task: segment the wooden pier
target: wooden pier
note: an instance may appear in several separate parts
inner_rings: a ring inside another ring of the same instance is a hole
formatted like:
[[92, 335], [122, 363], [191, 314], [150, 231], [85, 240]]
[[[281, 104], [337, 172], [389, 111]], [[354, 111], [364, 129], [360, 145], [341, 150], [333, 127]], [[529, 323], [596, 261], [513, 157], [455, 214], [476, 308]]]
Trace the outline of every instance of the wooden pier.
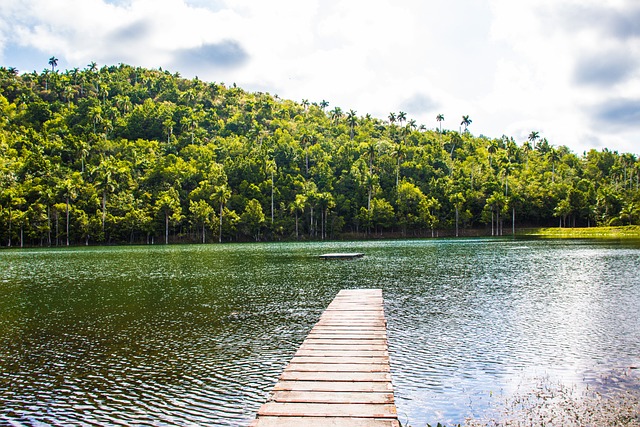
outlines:
[[381, 289], [363, 289], [359, 290], [341, 290], [322, 315], [282, 374], [269, 399], [259, 410], [256, 418], [249, 427], [287, 427], [291, 426], [324, 427], [399, 427], [391, 380], [382, 294]]

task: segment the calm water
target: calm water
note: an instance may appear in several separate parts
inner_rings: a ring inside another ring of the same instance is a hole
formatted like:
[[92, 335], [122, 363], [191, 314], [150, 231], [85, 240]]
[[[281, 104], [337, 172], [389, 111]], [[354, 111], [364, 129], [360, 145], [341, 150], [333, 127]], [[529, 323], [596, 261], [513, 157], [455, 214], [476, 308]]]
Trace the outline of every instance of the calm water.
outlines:
[[[402, 421], [409, 420], [414, 427], [436, 422], [463, 422], [466, 415], [480, 415], [488, 407], [490, 395], [508, 395], [541, 376], [572, 384], [596, 383], [601, 373], [640, 365], [640, 242], [615, 242], [460, 239], [398, 242], [268, 244], [21, 250], [0, 250], [0, 425], [181, 425], [241, 426], [249, 423], [290, 358], [327, 305], [341, 288], [383, 288], [397, 404]], [[348, 261], [323, 261], [314, 257], [326, 251], [365, 251], [363, 259]]]

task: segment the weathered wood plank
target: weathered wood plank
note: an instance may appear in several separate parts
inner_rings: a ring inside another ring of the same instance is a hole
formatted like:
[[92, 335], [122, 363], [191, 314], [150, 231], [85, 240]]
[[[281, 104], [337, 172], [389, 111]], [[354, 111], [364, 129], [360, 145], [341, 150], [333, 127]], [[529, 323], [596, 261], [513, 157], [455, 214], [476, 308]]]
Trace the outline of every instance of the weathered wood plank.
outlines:
[[335, 339], [319, 338], [309, 338], [304, 341], [304, 344], [311, 345], [317, 344], [334, 345], [334, 344], [341, 345], [377, 345], [386, 346], [386, 340], [379, 338], [366, 339], [356, 338]]
[[296, 416], [319, 417], [352, 417], [375, 418], [397, 418], [397, 411], [395, 405], [391, 404], [347, 404], [333, 403], [329, 404], [309, 403], [289, 403], [267, 402], [258, 411], [259, 416], [265, 415], [270, 416]]
[[366, 393], [360, 392], [319, 391], [278, 391], [273, 393], [271, 399], [273, 402], [286, 403], [335, 403], [361, 404], [393, 404], [393, 393], [385, 392], [370, 392]]
[[352, 325], [339, 325], [341, 326], [333, 325], [320, 325], [313, 328], [310, 332], [310, 334], [325, 333], [333, 334], [337, 333], [348, 334], [360, 334], [377, 335], [386, 336], [386, 331], [383, 327], [373, 328], [365, 328], [360, 326]]
[[385, 344], [371, 343], [367, 344], [355, 343], [345, 343], [339, 344], [335, 342], [328, 342], [323, 343], [311, 342], [312, 343], [303, 342], [300, 348], [306, 350], [339, 351], [344, 351], [355, 350], [359, 351], [376, 350], [387, 350], [387, 345]]
[[299, 381], [314, 381], [353, 382], [359, 381], [372, 382], [390, 382], [391, 378], [390, 373], [386, 372], [311, 372], [289, 371], [285, 370], [279, 379], [290, 381], [294, 380]]
[[377, 392], [393, 392], [393, 387], [391, 382], [373, 382], [369, 381], [347, 382], [306, 381], [287, 381], [281, 380], [274, 387], [273, 391], [293, 391], [344, 392], [360, 392], [364, 393]]
[[340, 349], [336, 350], [326, 349], [324, 345], [322, 349], [307, 349], [301, 348], [296, 352], [295, 357], [371, 357], [389, 357], [389, 352], [386, 350], [362, 350]]
[[267, 416], [256, 419], [249, 427], [400, 427], [398, 420], [386, 419], [360, 418], [326, 417], [312, 418], [314, 417], [280, 417]]
[[388, 364], [350, 364], [312, 363], [291, 363], [285, 368], [285, 372], [289, 371], [306, 372], [365, 372], [363, 373], [372, 372], [390, 372], [390, 368]]
[[389, 365], [389, 356], [383, 356], [330, 356], [324, 355], [316, 356], [317, 352], [314, 352], [312, 356], [302, 356], [296, 355], [289, 363], [296, 364], [382, 364]]

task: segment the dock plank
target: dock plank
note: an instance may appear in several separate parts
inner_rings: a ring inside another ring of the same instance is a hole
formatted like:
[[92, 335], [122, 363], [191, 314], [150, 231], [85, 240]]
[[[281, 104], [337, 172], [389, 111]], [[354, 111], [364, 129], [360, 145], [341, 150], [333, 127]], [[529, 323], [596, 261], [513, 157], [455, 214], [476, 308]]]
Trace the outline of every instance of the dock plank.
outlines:
[[[336, 417], [323, 417], [319, 418], [307, 417], [279, 417], [270, 416], [266, 417], [262, 417], [254, 422], [250, 427], [341, 427], [400, 427], [398, 420], [386, 419], [357, 418], [355, 417], [348, 418]], [[260, 420], [260, 424], [256, 423]]]
[[368, 392], [368, 393], [349, 391], [350, 392], [334, 391], [278, 391], [273, 393], [272, 397], [272, 401], [282, 403], [290, 402], [291, 403], [337, 403], [360, 404], [391, 404], [394, 402], [393, 393], [385, 392]]
[[274, 392], [281, 391], [307, 391], [330, 392], [359, 392], [363, 393], [380, 392], [392, 392], [393, 388], [391, 382], [373, 382], [369, 381], [349, 382], [304, 381], [290, 381], [280, 380], [274, 388]]
[[339, 416], [344, 417], [381, 418], [397, 418], [397, 411], [395, 405], [391, 404], [370, 404], [332, 403], [328, 404], [318, 403], [288, 403], [268, 402], [262, 406], [258, 412], [258, 415], [283, 416], [333, 417]]
[[381, 289], [369, 290], [342, 290], [329, 305], [282, 373], [267, 402], [261, 406], [251, 427], [292, 426], [325, 427], [400, 427], [394, 400], [390, 369], [386, 327]]

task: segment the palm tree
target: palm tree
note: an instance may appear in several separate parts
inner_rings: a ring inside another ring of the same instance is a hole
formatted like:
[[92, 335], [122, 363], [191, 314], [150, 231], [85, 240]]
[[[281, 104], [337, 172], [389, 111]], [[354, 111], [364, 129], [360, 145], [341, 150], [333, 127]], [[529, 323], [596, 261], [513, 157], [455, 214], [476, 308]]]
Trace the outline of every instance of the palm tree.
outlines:
[[343, 113], [340, 107], [335, 107], [331, 112], [331, 119], [336, 123], [342, 118], [343, 114]]
[[274, 222], [274, 174], [277, 170], [277, 165], [274, 158], [267, 161], [265, 167], [265, 172], [270, 174], [271, 192], [271, 221], [272, 227]]
[[552, 182], [555, 182], [555, 165], [560, 159], [560, 153], [555, 148], [551, 147], [550, 148], [548, 152], [548, 157], [552, 164]]
[[444, 121], [444, 115], [440, 113], [440, 114], [437, 115], [436, 119], [439, 123], [440, 127], [440, 133], [442, 133], [442, 121]]
[[455, 206], [455, 236], [459, 238], [459, 211], [462, 207], [466, 200], [461, 191], [451, 195], [450, 198], [451, 203]]
[[539, 137], [539, 132], [535, 131], [533, 131], [529, 134], [528, 139], [533, 145], [533, 147], [535, 147], [536, 141], [540, 136]]
[[102, 192], [102, 229], [104, 234], [107, 211], [107, 198], [109, 193], [115, 192], [118, 187], [118, 181], [116, 177], [119, 171], [119, 166], [116, 159], [111, 156], [104, 158], [103, 156], [100, 162], [97, 166], [93, 168], [92, 173], [95, 176], [94, 181], [96, 188]]
[[329, 106], [329, 102], [323, 99], [320, 104], [320, 106], [323, 111]]
[[296, 240], [300, 239], [299, 238], [299, 213], [303, 213], [307, 203], [307, 197], [303, 194], [297, 194], [294, 201], [290, 205], [290, 210], [295, 214], [295, 218]]
[[468, 127], [472, 122], [472, 121], [469, 117], [469, 115], [463, 115], [461, 125], [465, 126], [464, 127], [464, 131], [467, 132], [468, 128]]
[[498, 146], [496, 141], [495, 140], [491, 140], [488, 145], [487, 147], [487, 151], [489, 155], [490, 168], [492, 168], [492, 156], [496, 153]]
[[355, 111], [351, 109], [347, 115], [347, 121], [349, 125], [350, 129], [350, 139], [353, 140], [354, 136], [354, 130], [357, 123], [357, 120], [356, 111]]
[[398, 114], [397, 119], [401, 126], [402, 126], [403, 122], [407, 121], [406, 120], [406, 113], [402, 111], [401, 110]]
[[405, 148], [404, 144], [397, 143], [394, 147], [392, 154], [396, 159], [396, 191], [398, 191], [399, 181], [400, 170], [400, 166], [401, 158], [404, 156], [405, 152]]
[[394, 124], [396, 121], [397, 120], [396, 115], [395, 113], [391, 112], [388, 117], [389, 119], [390, 124]]
[[225, 203], [229, 200], [231, 196], [231, 192], [227, 186], [223, 184], [215, 188], [215, 192], [212, 197], [219, 202], [220, 209], [219, 212], [219, 219], [220, 221], [219, 226], [219, 243], [222, 243], [222, 235], [223, 213], [223, 208]]
[[58, 60], [55, 56], [51, 56], [53, 57], [50, 57], [48, 62], [51, 67], [52, 72], [55, 72], [55, 66], [56, 68], [58, 64]]

